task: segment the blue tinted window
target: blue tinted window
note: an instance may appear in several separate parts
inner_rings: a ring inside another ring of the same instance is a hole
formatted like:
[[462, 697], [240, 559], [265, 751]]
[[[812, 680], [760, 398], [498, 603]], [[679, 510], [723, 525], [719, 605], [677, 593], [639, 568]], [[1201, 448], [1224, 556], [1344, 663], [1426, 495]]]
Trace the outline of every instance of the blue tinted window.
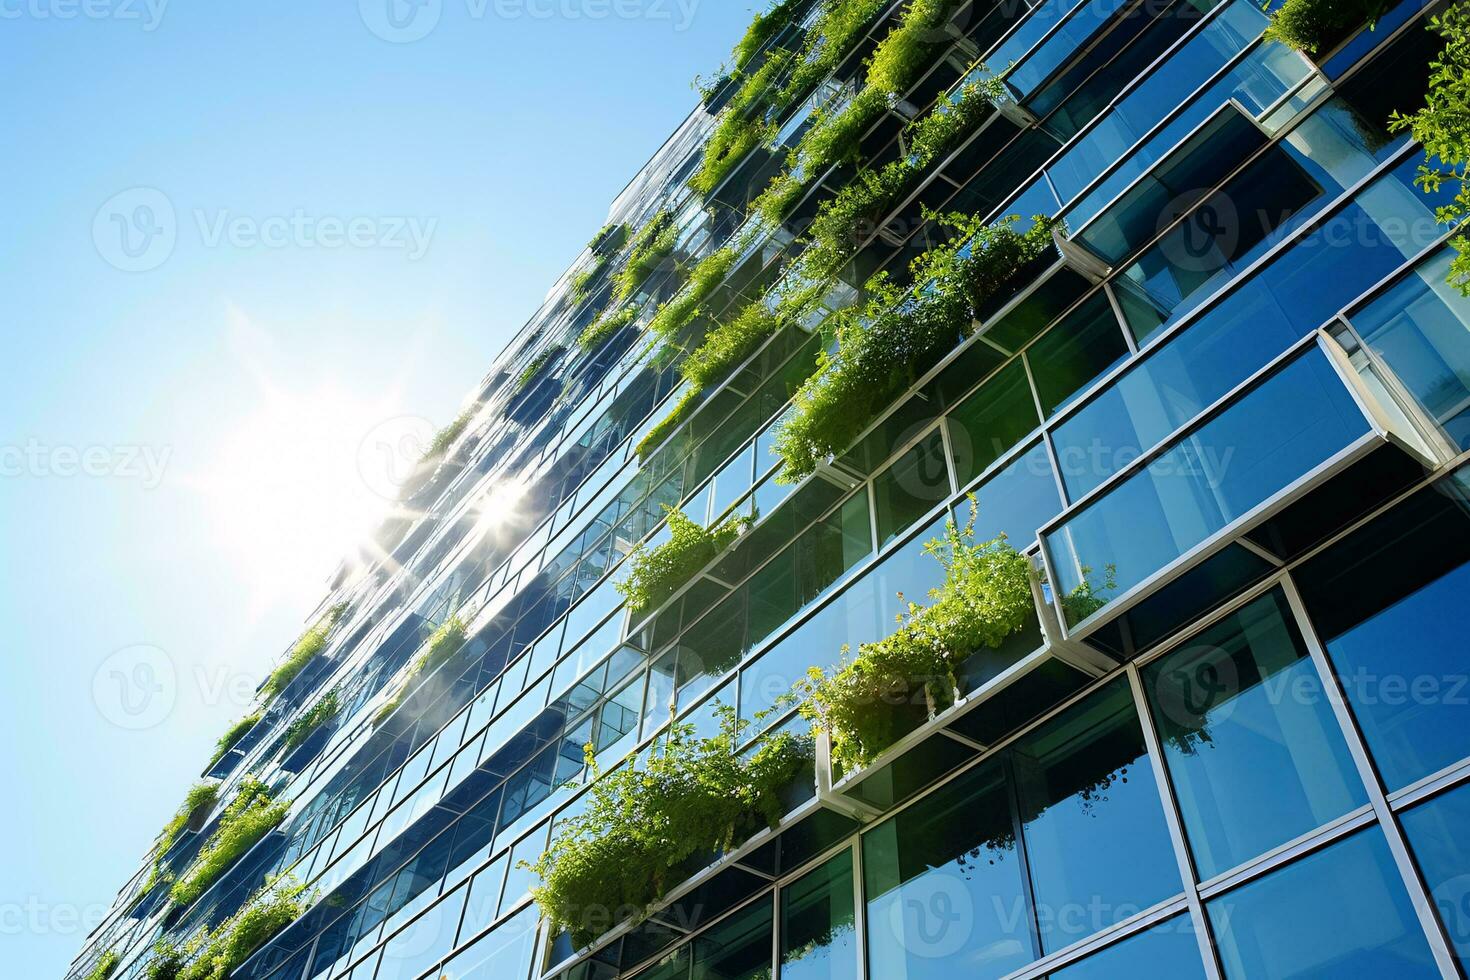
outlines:
[[1189, 980], [1205, 977], [1198, 940], [1193, 922], [1188, 915], [1184, 915], [1109, 947], [1077, 964], [1050, 974], [1051, 980]]
[[1466, 837], [1470, 824], [1470, 786], [1463, 786], [1403, 814], [1403, 825], [1442, 922], [1462, 964], [1470, 967], [1470, 840]]
[[388, 942], [384, 947], [382, 960], [377, 975], [377, 980], [413, 980], [440, 960], [453, 946], [464, 898], [463, 890], [435, 906]]
[[[1103, 601], [1126, 592], [1319, 465], [1369, 431], [1367, 423], [1343, 383], [1318, 347], [1311, 348], [1147, 466], [1113, 488], [1046, 538], [1063, 595], [1073, 596], [1086, 578]], [[1081, 621], [1092, 609], [1091, 605], [1066, 605], [1069, 621]]]
[[1206, 880], [1310, 831], [1367, 802], [1321, 684], [1281, 593], [1273, 591], [1148, 667], [1142, 675], [1199, 875]]
[[1375, 827], [1368, 830], [1207, 903], [1226, 977], [1242, 980], [1283, 980], [1301, 978], [1385, 980], [1440, 977], [1439, 973], [1381, 832]]
[[855, 931], [855, 894], [852, 853], [846, 849], [783, 890], [781, 897], [781, 980], [847, 980], [857, 974], [857, 949]]
[[534, 907], [529, 907], [507, 921], [447, 962], [439, 972], [440, 980], [524, 980], [529, 974], [535, 945], [538, 913]]
[[1020, 740], [1011, 752], [1021, 810], [1024, 837], [1043, 949], [1051, 953], [1150, 907], [1181, 890], [1179, 871], [1128, 682], [1120, 679]]
[[950, 980], [957, 977], [998, 978], [1026, 964], [1035, 956], [1031, 917], [1026, 905], [1009, 795], [1002, 764], [995, 760], [967, 773], [863, 836], [869, 974], [873, 977], [901, 977], [910, 980]]

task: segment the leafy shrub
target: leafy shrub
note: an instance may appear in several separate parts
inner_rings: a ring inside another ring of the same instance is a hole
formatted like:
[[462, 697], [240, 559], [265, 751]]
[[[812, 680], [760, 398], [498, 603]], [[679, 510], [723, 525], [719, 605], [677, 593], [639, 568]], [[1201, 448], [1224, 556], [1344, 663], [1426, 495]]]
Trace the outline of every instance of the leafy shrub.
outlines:
[[467, 638], [467, 625], [460, 616], [454, 615], [442, 623], [430, 636], [399, 682], [394, 692], [375, 715], [374, 722], [379, 725], [391, 715], [409, 692], [415, 680], [421, 676], [430, 674], [446, 661], [463, 646]]
[[553, 344], [541, 352], [526, 366], [518, 377], [516, 383], [516, 389], [518, 393], [525, 390], [532, 382], [536, 380], [549, 363], [562, 354], [565, 349], [561, 344]]
[[151, 890], [156, 884], [170, 876], [163, 860], [197, 811], [213, 807], [217, 801], [219, 784], [214, 782], [201, 782], [195, 784], [188, 792], [183, 803], [162, 830], [154, 846], [155, 857], [148, 878], [140, 891], [145, 893]]
[[708, 528], [703, 527], [679, 510], [665, 506], [671, 539], [653, 549], [639, 544], [628, 557], [628, 575], [614, 586], [624, 597], [630, 610], [636, 613], [657, 606], [671, 596], [721, 553], [742, 534], [748, 523], [744, 518], [732, 517]]
[[794, 395], [794, 409], [778, 426], [775, 447], [784, 464], [778, 479], [791, 484], [812, 473], [823, 459], [841, 452], [905, 389], [931, 368], [969, 331], [972, 318], [1024, 265], [1052, 246], [1049, 222], [1040, 218], [1025, 234], [1014, 230], [1015, 215], [987, 228], [979, 219], [952, 217], [943, 220], [959, 231], [954, 240], [918, 257], [911, 266], [917, 288], [900, 291], [881, 275], [870, 282], [867, 303], [834, 315], [837, 350], [820, 354], [817, 371]]
[[939, 157], [953, 149], [990, 114], [995, 104], [1003, 97], [1004, 83], [996, 76], [969, 82], [951, 94], [949, 98], [936, 103], [935, 108], [911, 125], [909, 145], [911, 166], [927, 167]]
[[226, 755], [261, 718], [263, 713], [257, 711], [236, 722], [220, 736], [216, 743], [216, 751], [209, 763], [211, 767]]
[[912, 0], [899, 23], [877, 46], [867, 72], [867, 85], [891, 95], [900, 95], [916, 81], [923, 69], [931, 63], [934, 50], [952, 41], [944, 30], [946, 23], [966, 0]]
[[703, 385], [691, 385], [680, 398], [671, 411], [646, 433], [635, 446], [634, 450], [640, 461], [645, 462], [685, 420], [698, 404], [704, 391]]
[[739, 256], [733, 249], [725, 248], [711, 254], [694, 267], [687, 282], [677, 296], [661, 308], [650, 323], [650, 333], [666, 342], [671, 342], [691, 322], [699, 315], [701, 305], [724, 282]]
[[186, 966], [186, 957], [183, 949], [165, 939], [160, 939], [154, 944], [153, 953], [142, 976], [147, 980], [178, 980]]
[[[1430, 65], [1431, 73], [1425, 106], [1411, 115], [1395, 115], [1389, 127], [1395, 132], [1407, 130], [1425, 148], [1427, 163], [1421, 166], [1416, 182], [1426, 193], [1436, 193], [1447, 186], [1457, 187], [1453, 203], [1438, 209], [1437, 219], [1444, 224], [1460, 223], [1470, 214], [1470, 191], [1466, 182], [1470, 164], [1470, 68], [1470, 6], [1457, 3], [1430, 20], [1430, 28], [1446, 39], [1446, 46]], [[1451, 265], [1448, 281], [1464, 295], [1470, 296], [1470, 240], [1462, 233], [1451, 239], [1457, 254]]]
[[316, 624], [300, 637], [288, 655], [271, 673], [261, 691], [261, 697], [267, 704], [281, 693], [302, 671], [314, 659], [325, 649], [332, 629], [345, 611], [347, 604], [337, 604], [327, 611]]
[[1297, 50], [1315, 54], [1330, 49], [1360, 26], [1374, 22], [1389, 6], [1387, 0], [1288, 0], [1272, 13], [1270, 23], [1264, 35], [1265, 39], [1281, 42]]
[[810, 758], [809, 740], [787, 732], [762, 738], [753, 754], [739, 752], [747, 725], [729, 707], [718, 708], [719, 732], [711, 738], [697, 739], [691, 725], [675, 725], [642, 769], [628, 764], [606, 775], [597, 772], [590, 745], [586, 756], [594, 775], [584, 811], [560, 823], [547, 851], [533, 864], [524, 864], [543, 881], [532, 893], [552, 929], [566, 929], [580, 947], [615, 925], [615, 916], [627, 910], [645, 910], [665, 894], [689, 862], [727, 850], [764, 827], [775, 827], [783, 813], [782, 794]]
[[616, 312], [606, 311], [585, 328], [578, 338], [578, 345], [585, 351], [594, 351], [610, 338], [635, 321], [638, 315], [638, 308], [630, 304], [618, 308]]
[[610, 261], [610, 257], [605, 254], [598, 254], [591, 266], [575, 274], [570, 281], [571, 293], [571, 300], [574, 306], [580, 304], [592, 293], [594, 283], [602, 273]]
[[[174, 973], [149, 974], [150, 980], [224, 980], [253, 954], [304, 913], [303, 885], [274, 879], [239, 912], [196, 943], [198, 956]], [[183, 951], [170, 947], [169, 956], [171, 963], [181, 963], [186, 953], [193, 954], [195, 949]]]
[[866, 87], [839, 110], [819, 112], [813, 125], [804, 135], [798, 146], [797, 155], [804, 172], [815, 175], [829, 166], [855, 157], [858, 139], [889, 106], [888, 95], [874, 87]]
[[588, 249], [594, 253], [603, 254], [610, 253], [620, 248], [626, 241], [628, 233], [627, 225], [620, 223], [612, 223], [603, 227], [593, 239], [588, 243]]
[[86, 980], [108, 980], [115, 972], [118, 967], [120, 960], [119, 954], [114, 950], [109, 949], [101, 955], [94, 969], [87, 975]]
[[880, 641], [863, 644], [854, 658], [845, 646], [841, 663], [831, 673], [814, 666], [802, 686], [802, 715], [832, 738], [833, 759], [848, 772], [866, 765], [901, 736], [901, 725], [915, 714], [908, 708], [922, 703], [929, 718], [953, 704], [959, 687], [958, 671], [966, 659], [982, 647], [995, 648], [1024, 627], [1034, 611], [1030, 561], [1007, 542], [1004, 535], [982, 543], [974, 542], [975, 504], [971, 498], [971, 516], [963, 529], [951, 517], [942, 536], [926, 543], [924, 551], [945, 566], [945, 582], [929, 592], [929, 606], [910, 602], [897, 619], [898, 629]]
[[677, 241], [678, 230], [671, 212], [661, 211], [642, 227], [629, 246], [629, 257], [624, 268], [615, 278], [614, 295], [617, 302], [625, 302], [659, 265], [672, 253]]
[[793, 103], [832, 72], [862, 36], [865, 30], [889, 4], [889, 0], [827, 0], [823, 10], [810, 29], [800, 62], [787, 84], [783, 99], [788, 104]]
[[189, 906], [212, 885], [244, 854], [283, 820], [289, 808], [289, 802], [273, 800], [271, 790], [263, 783], [253, 778], [242, 781], [236, 796], [226, 808], [213, 835], [201, 850], [194, 862], [171, 888], [169, 897], [176, 905]]
[[299, 747], [319, 728], [333, 721], [341, 711], [340, 697], [335, 690], [329, 692], [314, 703], [310, 709], [294, 720], [285, 733], [284, 748], [288, 753]]
[[700, 168], [689, 180], [690, 187], [702, 194], [709, 195], [754, 148], [768, 142], [774, 136], [774, 129], [759, 118], [742, 115], [727, 106], [715, 131], [706, 144]]
[[767, 307], [763, 301], [756, 301], [744, 307], [735, 317], [711, 330], [699, 346], [682, 361], [679, 368], [681, 375], [693, 385], [702, 389], [721, 380], [779, 329], [783, 322], [781, 316]]
[[733, 52], [733, 65], [736, 70], [741, 70], [766, 46], [769, 41], [791, 24], [798, 11], [805, 6], [807, 0], [779, 0], [768, 10], [757, 14]]

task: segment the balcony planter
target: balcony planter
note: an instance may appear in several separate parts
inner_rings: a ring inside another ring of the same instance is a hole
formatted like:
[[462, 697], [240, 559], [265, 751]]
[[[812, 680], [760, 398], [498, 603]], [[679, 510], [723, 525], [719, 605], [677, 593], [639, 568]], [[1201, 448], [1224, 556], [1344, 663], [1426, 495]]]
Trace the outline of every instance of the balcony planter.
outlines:
[[1266, 40], [1277, 41], [1309, 55], [1325, 55], [1361, 28], [1372, 25], [1391, 5], [1387, 0], [1287, 0], [1273, 12], [1270, 24], [1264, 36]]

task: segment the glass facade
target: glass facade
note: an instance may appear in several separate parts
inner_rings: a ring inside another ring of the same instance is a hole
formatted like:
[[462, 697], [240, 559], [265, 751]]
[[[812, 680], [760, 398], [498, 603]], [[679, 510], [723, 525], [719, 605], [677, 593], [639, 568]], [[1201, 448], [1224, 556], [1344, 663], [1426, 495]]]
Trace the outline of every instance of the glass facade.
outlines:
[[[141, 863], [67, 975], [82, 980], [107, 950], [119, 954], [118, 980], [157, 979], [157, 942], [181, 944], [230, 922], [275, 875], [304, 885], [299, 915], [231, 967], [236, 980], [842, 980], [1463, 977], [1470, 956], [1470, 692], [1460, 618], [1470, 576], [1470, 303], [1447, 282], [1451, 232], [1414, 178], [1425, 154], [1388, 118], [1421, 102], [1435, 45], [1424, 25], [1444, 4], [1407, 0], [1312, 58], [1263, 37], [1270, 15], [1250, 0], [945, 5], [950, 27], [926, 37], [922, 68], [860, 134], [862, 168], [911, 157], [913, 120], [1002, 64], [1003, 104], [920, 172], [829, 282], [802, 278], [809, 222], [861, 167], [812, 172], [781, 227], [753, 215], [752, 204], [812, 123], [853, 98], [876, 48], [911, 5], [881, 2], [806, 97], [770, 110], [773, 146], [754, 146], [707, 195], [689, 185], [743, 78], [718, 84], [612, 205], [610, 226], [673, 228], [670, 252], [612, 300], [627, 250], [599, 235], [473, 392], [468, 424], [403, 492], [415, 516], [383, 527], [370, 568], [344, 568], [322, 606], [344, 610], [324, 650], [204, 772], [226, 802], [248, 776], [291, 805], [281, 821], [184, 908], [158, 882], [187, 871], [219, 826], [218, 806]], [[1034, 602], [1022, 627], [994, 648], [957, 651], [952, 704], [897, 713], [895, 743], [858, 770], [833, 766], [822, 750], [789, 789], [776, 827], [672, 871], [653, 909], [610, 909], [585, 947], [541, 921], [532, 867], [601, 773], [647, 760], [674, 717], [708, 735], [728, 707], [752, 740], [767, 731], [805, 732], [792, 684], [895, 630], [895, 617], [946, 580], [927, 542], [973, 516], [976, 540], [1001, 539], [1032, 561]], [[1016, 270], [934, 368], [915, 373], [852, 444], [794, 484], [778, 479], [780, 428], [831, 346], [830, 319], [948, 235], [933, 212], [1055, 217], [1054, 248]], [[699, 302], [694, 332], [810, 286], [820, 298], [809, 317], [777, 326], [698, 391], [641, 334], [703, 259], [729, 250], [731, 267]], [[738, 515], [750, 525], [663, 600], [633, 614], [617, 589], [633, 549], [670, 540], [665, 511], [676, 506], [701, 525]], [[756, 57], [799, 49], [837, 0], [807, 0]], [[341, 710], [310, 743], [286, 752], [287, 729], [330, 690]], [[466, 640], [424, 670], [425, 641], [455, 616]], [[598, 316], [627, 302], [634, 320], [610, 338], [577, 343]]]

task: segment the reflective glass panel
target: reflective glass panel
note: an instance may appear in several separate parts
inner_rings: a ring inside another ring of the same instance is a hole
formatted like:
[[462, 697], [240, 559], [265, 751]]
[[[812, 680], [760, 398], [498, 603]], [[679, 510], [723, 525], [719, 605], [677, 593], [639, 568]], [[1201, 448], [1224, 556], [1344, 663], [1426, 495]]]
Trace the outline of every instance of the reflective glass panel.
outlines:
[[1404, 814], [1403, 827], [1422, 872], [1446, 932], [1463, 966], [1470, 966], [1470, 842], [1465, 831], [1470, 827], [1470, 786], [1462, 786]]
[[844, 851], [784, 889], [781, 896], [781, 980], [846, 980], [856, 975], [857, 965], [854, 907], [855, 894], [851, 851]]
[[1190, 980], [1205, 977], [1198, 941], [1192, 919], [1187, 915], [1182, 915], [1138, 935], [1113, 945], [1075, 965], [1050, 973], [1051, 980]]

